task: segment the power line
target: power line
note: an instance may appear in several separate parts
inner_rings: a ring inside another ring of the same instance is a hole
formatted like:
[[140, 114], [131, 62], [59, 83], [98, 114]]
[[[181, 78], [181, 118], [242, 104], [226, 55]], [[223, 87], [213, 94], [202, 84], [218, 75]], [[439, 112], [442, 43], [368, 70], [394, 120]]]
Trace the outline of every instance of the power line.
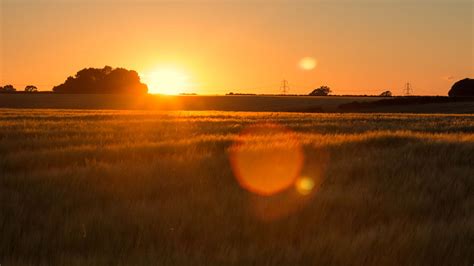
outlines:
[[411, 85], [408, 81], [405, 85], [405, 94], [406, 96], [410, 96], [412, 94], [412, 90]]
[[281, 85], [280, 88], [281, 91], [283, 95], [286, 95], [289, 91], [289, 85], [287, 80], [283, 80]]

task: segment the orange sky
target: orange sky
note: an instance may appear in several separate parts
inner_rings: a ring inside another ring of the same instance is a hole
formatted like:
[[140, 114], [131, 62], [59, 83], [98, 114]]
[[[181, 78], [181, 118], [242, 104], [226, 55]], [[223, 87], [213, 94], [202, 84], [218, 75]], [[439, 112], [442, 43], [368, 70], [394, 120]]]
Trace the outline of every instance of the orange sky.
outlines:
[[[394, 94], [401, 94], [405, 82], [411, 81], [415, 94], [445, 95], [455, 80], [474, 76], [474, 33], [473, 2], [469, 0], [379, 0], [336, 0], [332, 1], [288, 0], [220, 0], [142, 1], [120, 0], [1, 0], [1, 50], [0, 85], [11, 83], [21, 90], [28, 84], [35, 84], [42, 90], [49, 90], [84, 67], [102, 67], [106, 65], [133, 69], [142, 74], [152, 73], [157, 69], [173, 69], [187, 76], [189, 85], [181, 91], [202, 94], [224, 94], [228, 92], [279, 93], [279, 84], [283, 78], [289, 81], [290, 93], [304, 94], [321, 85], [329, 85], [336, 94], [377, 94], [385, 90], [392, 90]], [[297, 65], [303, 57], [314, 57], [318, 63], [314, 69], [304, 70]]]

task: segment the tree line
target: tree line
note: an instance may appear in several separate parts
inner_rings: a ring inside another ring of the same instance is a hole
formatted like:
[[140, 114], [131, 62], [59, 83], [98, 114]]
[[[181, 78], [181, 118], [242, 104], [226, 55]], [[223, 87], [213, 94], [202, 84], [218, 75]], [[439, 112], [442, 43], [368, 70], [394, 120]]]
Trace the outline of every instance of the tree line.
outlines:
[[109, 66], [105, 66], [104, 68], [86, 68], [81, 70], [73, 77], [71, 76], [67, 78], [65, 82], [53, 88], [53, 92], [58, 93], [84, 93], [97, 94], [101, 93], [106, 94], [116, 93], [135, 94], [143, 94], [148, 92], [148, 88], [146, 84], [142, 83], [137, 72], [133, 70], [129, 70], [122, 68], [113, 68]]
[[[10, 85], [0, 86], [0, 92], [7, 93], [16, 92], [17, 90], [13, 85], [9, 84]], [[24, 88], [24, 92], [25, 92], [31, 93], [38, 92], [38, 88], [36, 86], [32, 85], [28, 85]]]
[[[330, 96], [328, 95], [332, 92], [329, 86], [322, 86], [320, 87], [315, 89], [311, 92], [308, 94], [311, 96]], [[384, 97], [392, 97], [392, 92], [388, 90], [383, 92], [379, 95], [377, 96]]]
[[[454, 83], [448, 93], [448, 97], [474, 97], [474, 79], [466, 78]], [[308, 95], [313, 96], [327, 96], [333, 91], [327, 86], [322, 86], [314, 90]], [[392, 97], [392, 92], [388, 90], [383, 92], [378, 96], [382, 97]]]
[[[124, 68], [113, 68], [109, 66], [105, 66], [104, 68], [86, 68], [79, 71], [73, 76], [69, 76], [64, 83], [53, 87], [52, 90], [55, 93], [67, 93], [90, 94], [143, 94], [148, 92], [148, 88], [146, 84], [142, 83], [137, 72], [133, 70], [128, 70]], [[0, 88], [0, 92], [7, 93], [13, 93], [18, 91], [13, 85], [6, 85]], [[33, 85], [27, 85], [24, 90], [26, 92], [38, 92], [38, 88]]]
[[[85, 68], [79, 71], [73, 76], [69, 76], [64, 83], [53, 87], [52, 91], [56, 93], [101, 94], [144, 94], [148, 92], [148, 88], [146, 84], [142, 83], [137, 72], [133, 70], [128, 70], [124, 68], [113, 68], [108, 65], [103, 68]], [[455, 83], [449, 92], [449, 97], [466, 96], [474, 97], [474, 79], [466, 78]], [[331, 88], [325, 85], [315, 89], [308, 94], [311, 96], [327, 96], [332, 93]], [[6, 85], [0, 88], [0, 93], [13, 93], [18, 90], [12, 85]], [[38, 88], [33, 85], [29, 85], [24, 88], [24, 92], [31, 93], [38, 92]], [[379, 97], [392, 97], [392, 92], [388, 90], [381, 93]], [[229, 95], [234, 95], [234, 93], [229, 93]]]

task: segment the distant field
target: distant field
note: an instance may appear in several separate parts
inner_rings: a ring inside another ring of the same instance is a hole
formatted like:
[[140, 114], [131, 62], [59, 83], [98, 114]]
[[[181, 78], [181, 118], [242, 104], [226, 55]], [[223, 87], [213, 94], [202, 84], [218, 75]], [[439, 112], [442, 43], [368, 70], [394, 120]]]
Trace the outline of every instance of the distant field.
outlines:
[[379, 99], [378, 97], [333, 97], [287, 96], [166, 96], [152, 95], [132, 96], [128, 95], [62, 94], [0, 94], [0, 108], [35, 108], [68, 109], [120, 109], [175, 110], [209, 110], [232, 111], [262, 111], [305, 112], [337, 111], [339, 105], [355, 101], [373, 101]]
[[[421, 103], [403, 104], [419, 97], [411, 97], [407, 99], [399, 97], [388, 98], [374, 97], [357, 97], [335, 96], [325, 97], [303, 96], [278, 96], [262, 95], [256, 96], [252, 95], [246, 96], [171, 96], [149, 95], [77, 94], [54, 94], [50, 93], [24, 94], [0, 94], [0, 108], [35, 108], [58, 109], [87, 109], [110, 110], [168, 110], [201, 111], [213, 110], [218, 111], [275, 112], [302, 112], [309, 113], [332, 112], [396, 113], [474, 113], [474, 99], [460, 99], [464, 101], [452, 101], [456, 99], [445, 97], [421, 97]], [[382, 99], [389, 102], [395, 100], [401, 104], [380, 104], [375, 102]], [[346, 105], [357, 102], [356, 106], [350, 108]], [[347, 108], [339, 108], [341, 105]], [[447, 102], [438, 102], [442, 100]]]
[[[471, 265], [474, 261], [474, 115], [348, 114], [306, 114], [276, 113], [41, 110], [1, 109], [0, 117], [0, 265], [13, 265], [208, 265]], [[253, 169], [236, 171], [236, 154], [244, 149], [258, 162], [256, 169], [269, 162], [275, 181], [287, 162], [297, 164], [298, 176], [288, 187], [270, 196], [263, 196], [243, 185], [240, 175]], [[279, 152], [288, 155], [282, 161], [273, 160]], [[267, 126], [274, 131], [262, 131]]]

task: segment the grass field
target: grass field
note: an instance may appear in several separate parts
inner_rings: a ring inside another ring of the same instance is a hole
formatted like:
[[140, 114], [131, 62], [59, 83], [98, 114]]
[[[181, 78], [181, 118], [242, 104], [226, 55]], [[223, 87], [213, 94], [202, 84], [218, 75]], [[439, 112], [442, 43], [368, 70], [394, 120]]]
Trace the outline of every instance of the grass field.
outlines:
[[[322, 114], [274, 113], [41, 110], [1, 109], [0, 117], [0, 265], [280, 265], [472, 265], [474, 260], [474, 115], [354, 114]], [[255, 193], [243, 184], [233, 156], [243, 150], [251, 153], [261, 174], [285, 172], [285, 164], [302, 164], [291, 168], [299, 173], [291, 184], [268, 196]], [[273, 131], [253, 130], [257, 124], [263, 129], [269, 125]], [[277, 154], [286, 154], [285, 161]], [[273, 167], [259, 169], [266, 164]]]

